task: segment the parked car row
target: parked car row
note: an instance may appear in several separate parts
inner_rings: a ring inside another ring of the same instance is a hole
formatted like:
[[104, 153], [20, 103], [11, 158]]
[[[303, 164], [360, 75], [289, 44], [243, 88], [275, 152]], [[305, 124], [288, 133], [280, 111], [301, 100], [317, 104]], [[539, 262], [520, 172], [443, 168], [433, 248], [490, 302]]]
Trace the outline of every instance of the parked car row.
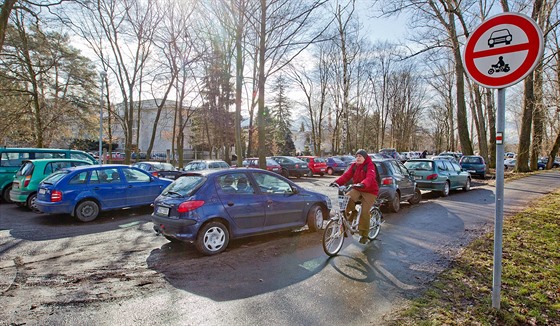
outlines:
[[[22, 166], [19, 176], [24, 182], [29, 170], [50, 174], [37, 186], [36, 197], [33, 204], [36, 210], [48, 214], [68, 214], [83, 222], [93, 221], [103, 211], [142, 206], [153, 204], [152, 218], [154, 230], [171, 241], [193, 242], [198, 250], [205, 255], [218, 254], [226, 249], [231, 239], [298, 228], [306, 226], [312, 231], [318, 231], [328, 217], [332, 206], [329, 197], [320, 193], [304, 189], [277, 172], [251, 168], [223, 168], [182, 171], [175, 181], [158, 177], [158, 171], [146, 171], [142, 169], [155, 169], [157, 164], [130, 166], [118, 164], [101, 165], [62, 159], [57, 162], [41, 160]], [[380, 190], [379, 195], [390, 211], [399, 212], [402, 200], [416, 205], [421, 199], [421, 189], [439, 191], [446, 197], [451, 189], [463, 188], [467, 192], [470, 188], [470, 174], [462, 170], [457, 163], [442, 159], [432, 160], [422, 159], [410, 160], [404, 165], [398, 160], [390, 158], [374, 159]], [[287, 159], [294, 169], [291, 175], [298, 176], [298, 169], [309, 169], [309, 164], [318, 164], [316, 172], [328, 173], [326, 159], [309, 158], [311, 163], [288, 157], [271, 157], [275, 162]]]

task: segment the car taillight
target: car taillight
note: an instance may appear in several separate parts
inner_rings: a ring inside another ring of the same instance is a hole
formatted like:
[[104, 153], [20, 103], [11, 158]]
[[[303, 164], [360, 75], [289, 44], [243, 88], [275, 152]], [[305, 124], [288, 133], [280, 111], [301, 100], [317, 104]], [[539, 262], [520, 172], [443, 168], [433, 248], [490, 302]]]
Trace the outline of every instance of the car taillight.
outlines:
[[27, 187], [29, 185], [31, 178], [31, 176], [26, 176], [23, 184], [23, 187]]
[[391, 177], [386, 177], [382, 179], [382, 185], [392, 185], [394, 182], [393, 178]]
[[62, 192], [57, 190], [53, 190], [51, 193], [51, 202], [58, 202], [62, 201]]
[[434, 180], [438, 178], [438, 175], [436, 174], [431, 174], [427, 176], [426, 179], [429, 180]]
[[295, 164], [295, 167], [296, 169], [299, 168], [299, 164]]
[[189, 201], [181, 203], [177, 209], [178, 213], [186, 213], [190, 211], [192, 211], [202, 206], [205, 202], [202, 200], [196, 200], [194, 201]]
[[152, 175], [156, 177], [158, 177], [158, 172], [152, 172]]

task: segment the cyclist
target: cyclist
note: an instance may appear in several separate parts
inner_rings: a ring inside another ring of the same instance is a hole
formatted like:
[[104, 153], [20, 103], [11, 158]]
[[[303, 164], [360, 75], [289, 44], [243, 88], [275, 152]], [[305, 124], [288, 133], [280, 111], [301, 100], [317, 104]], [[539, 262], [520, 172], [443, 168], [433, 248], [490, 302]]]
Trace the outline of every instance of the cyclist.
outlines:
[[350, 197], [346, 210], [346, 216], [349, 216], [349, 223], [353, 220], [356, 214], [355, 207], [357, 201], [361, 201], [362, 208], [358, 227], [359, 233], [361, 237], [359, 242], [363, 244], [367, 243], [370, 225], [369, 211], [374, 204], [379, 192], [379, 187], [377, 183], [374, 164], [365, 150], [361, 149], [356, 152], [356, 161], [338, 178], [334, 182], [338, 185], [343, 185], [352, 179], [354, 186], [346, 195]]

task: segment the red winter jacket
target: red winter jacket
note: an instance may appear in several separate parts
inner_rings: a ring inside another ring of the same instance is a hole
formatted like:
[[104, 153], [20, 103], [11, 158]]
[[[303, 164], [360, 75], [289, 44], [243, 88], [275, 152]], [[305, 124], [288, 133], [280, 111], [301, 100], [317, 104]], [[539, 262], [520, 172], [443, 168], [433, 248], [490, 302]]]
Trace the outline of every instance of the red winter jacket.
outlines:
[[[362, 188], [353, 188], [362, 192], [372, 193], [377, 196], [379, 191], [379, 187], [377, 182], [375, 169], [374, 164], [368, 154], [363, 164], [357, 164], [356, 162], [352, 163], [348, 169], [338, 178], [334, 181], [339, 185], [343, 185], [352, 179], [354, 184], [361, 183], [365, 186]], [[364, 165], [367, 167], [365, 172], [364, 169]]]

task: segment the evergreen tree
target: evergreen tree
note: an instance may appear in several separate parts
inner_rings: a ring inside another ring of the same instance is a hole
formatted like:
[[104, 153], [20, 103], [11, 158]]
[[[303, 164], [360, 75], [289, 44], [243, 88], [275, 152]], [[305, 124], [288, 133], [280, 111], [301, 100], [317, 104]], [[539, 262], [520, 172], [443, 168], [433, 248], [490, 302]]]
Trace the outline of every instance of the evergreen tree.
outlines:
[[295, 146], [290, 128], [292, 123], [291, 118], [291, 103], [286, 95], [286, 90], [287, 86], [285, 78], [283, 76], [279, 76], [275, 81], [273, 86], [273, 90], [276, 94], [271, 110], [272, 119], [274, 126], [274, 132], [273, 137], [275, 144], [275, 148], [277, 148], [277, 154], [282, 155], [295, 155]]

